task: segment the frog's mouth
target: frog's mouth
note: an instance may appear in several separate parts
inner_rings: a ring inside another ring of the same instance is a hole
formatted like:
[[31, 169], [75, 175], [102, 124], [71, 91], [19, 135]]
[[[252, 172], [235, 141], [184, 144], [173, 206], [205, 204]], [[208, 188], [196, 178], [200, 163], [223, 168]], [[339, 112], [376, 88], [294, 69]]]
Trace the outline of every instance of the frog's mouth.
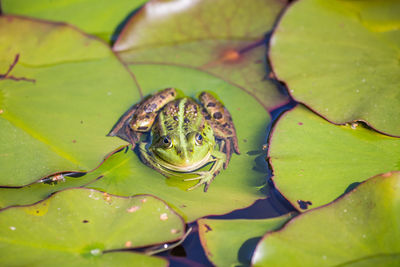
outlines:
[[206, 156], [202, 158], [202, 160], [195, 162], [187, 162], [185, 165], [185, 162], [181, 165], [172, 164], [168, 162], [167, 162], [158, 156], [154, 153], [153, 153], [156, 158], [157, 156], [158, 161], [157, 162], [162, 166], [170, 170], [180, 172], [190, 172], [201, 168], [209, 162], [210, 162], [211, 152], [209, 152]]

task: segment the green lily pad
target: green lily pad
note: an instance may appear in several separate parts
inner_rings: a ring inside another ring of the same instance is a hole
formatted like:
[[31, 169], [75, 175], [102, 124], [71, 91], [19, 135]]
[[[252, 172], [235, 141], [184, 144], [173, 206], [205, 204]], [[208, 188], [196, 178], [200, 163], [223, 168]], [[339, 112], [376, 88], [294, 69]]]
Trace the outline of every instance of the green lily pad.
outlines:
[[96, 171], [90, 174], [94, 178], [104, 175], [104, 177], [89, 185], [90, 187], [118, 195], [147, 194], [153, 194], [163, 199], [177, 210], [186, 220], [191, 221], [210, 214], [221, 214], [249, 206], [255, 201], [266, 196], [259, 189], [266, 184], [265, 156], [261, 148], [266, 138], [266, 129], [270, 118], [268, 112], [253, 98], [239, 88], [213, 76], [197, 70], [173, 66], [139, 65], [141, 66], [130, 66], [144, 94], [148, 95], [164, 88], [171, 87], [179, 88], [185, 95], [195, 97], [205, 90], [212, 92], [221, 99], [231, 114], [236, 128], [241, 155], [232, 155], [230, 163], [226, 170], [222, 170], [211, 184], [207, 192], [200, 187], [192, 191], [186, 190], [198, 182], [185, 182], [177, 178], [166, 178], [140, 161], [139, 157], [130, 151], [108, 167], [102, 166]]
[[84, 34], [68, 26], [10, 16], [0, 16], [0, 23], [0, 107], [0, 185], [15, 186], [27, 184], [52, 173], [60, 171], [87, 171], [97, 166], [106, 155], [126, 143], [115, 138], [105, 137], [118, 117], [129, 107], [134, 99], [140, 96], [129, 73], [112, 52], [103, 42]]
[[142, 263], [145, 267], [153, 264], [166, 265], [163, 260], [141, 254], [129, 252], [121, 252], [114, 254], [111, 250], [134, 248], [178, 240], [184, 232], [184, 224], [181, 218], [169, 207], [165, 203], [154, 197], [147, 195], [126, 198], [109, 195], [94, 190], [84, 189], [74, 189], [62, 191], [41, 202], [31, 206], [10, 208], [0, 212], [0, 259], [3, 265], [29, 265], [33, 263], [43, 266], [71, 265], [76, 266], [102, 266], [119, 263], [128, 265], [127, 261]]
[[343, 197], [331, 204], [305, 213], [293, 219], [280, 230], [266, 235], [256, 248], [252, 260], [253, 266], [374, 266], [374, 262], [380, 264], [375, 266], [400, 266], [400, 230], [399, 226], [400, 216], [400, 172], [393, 172], [384, 174], [370, 179]]
[[328, 122], [302, 106], [298, 106], [292, 110], [287, 112], [280, 118], [273, 131], [270, 141], [269, 156], [274, 175], [273, 180], [278, 189], [292, 204], [300, 210], [306, 206], [313, 208], [329, 203], [341, 195], [357, 183], [364, 181], [365, 177], [370, 177], [377, 174], [400, 169], [400, 139], [380, 134], [364, 127], [361, 123], [352, 125], [338, 126]]
[[291, 214], [287, 214], [276, 218], [251, 220], [245, 219], [228, 220], [214, 219], [202, 219], [198, 220], [200, 240], [208, 258], [216, 266], [249, 266], [251, 259], [251, 251], [254, 247], [256, 243], [265, 233], [278, 229], [291, 218]]
[[[266, 171], [265, 152], [261, 150], [261, 146], [266, 140], [266, 129], [270, 119], [268, 112], [251, 97], [241, 90], [222, 80], [201, 72], [180, 67], [143, 65], [138, 67], [130, 66], [136, 74], [138, 83], [142, 86], [141, 90], [146, 95], [167, 87], [176, 87], [181, 89], [186, 95], [195, 97], [202, 91], [206, 89], [216, 94], [224, 103], [231, 113], [236, 127], [241, 155], [233, 155], [228, 168], [220, 173], [211, 184], [206, 194], [201, 187], [192, 191], [185, 191], [197, 182], [185, 182], [176, 178], [166, 178], [140, 161], [139, 157], [131, 151], [122, 151], [110, 156], [99, 168], [80, 178], [71, 178], [65, 177], [66, 181], [53, 185], [40, 183], [18, 189], [0, 188], [0, 206], [18, 205], [29, 204], [44, 198], [53, 192], [70, 187], [87, 185], [92, 188], [118, 195], [128, 196], [136, 194], [151, 194], [156, 195], [166, 201], [187, 220], [191, 221], [210, 214], [223, 214], [236, 209], [247, 207], [257, 200], [265, 197], [261, 190], [265, 184], [267, 175]], [[123, 112], [115, 117], [116, 121]], [[119, 139], [115, 137], [111, 139]]]
[[396, 0], [381, 1], [377, 0], [363, 1], [337, 1], [309, 0], [307, 1], [297, 1], [289, 7], [279, 23], [270, 41], [270, 58], [273, 69], [278, 79], [286, 83], [294, 99], [308, 106], [332, 122], [340, 124], [357, 120], [364, 121], [376, 130], [391, 135], [400, 136], [400, 74], [399, 56], [400, 52], [400, 2]]
[[[18, 189], [0, 189], [0, 200], [1, 206], [28, 204], [44, 198], [53, 192], [69, 187], [86, 185], [99, 190], [118, 195], [128, 196], [136, 194], [153, 194], [165, 200], [177, 210], [186, 220], [191, 221], [210, 214], [222, 214], [251, 205], [255, 200], [266, 197], [260, 190], [265, 184], [267, 175], [266, 171], [265, 154], [261, 148], [266, 139], [266, 129], [270, 119], [268, 112], [253, 98], [241, 90], [220, 79], [199, 71], [182, 67], [143, 65], [139, 67], [131, 66], [136, 75], [138, 84], [140, 84], [142, 92], [146, 95], [167, 87], [176, 87], [181, 89], [185, 95], [195, 97], [205, 89], [214, 93], [222, 100], [231, 113], [236, 127], [241, 155], [233, 155], [229, 166], [217, 176], [206, 193], [200, 188], [193, 191], [185, 191], [197, 182], [186, 182], [173, 178], [168, 179], [142, 163], [137, 155], [131, 151], [117, 153], [111, 156], [96, 170], [80, 178], [66, 178], [66, 182], [61, 182], [56, 185], [50, 185], [41, 183]], [[114, 117], [114, 123], [123, 112]], [[131, 105], [140, 100], [138, 97]]]
[[191, 1], [167, 0], [156, 0], [148, 3], [128, 21], [113, 48], [118, 53], [122, 60], [131, 65], [143, 64], [181, 66], [207, 73], [220, 78], [240, 88], [257, 99], [259, 103], [268, 109], [286, 102], [288, 98], [279, 93], [274, 84], [266, 79], [266, 66], [263, 60], [266, 50], [264, 36], [272, 28], [276, 18], [285, 5], [287, 1], [271, 0], [261, 1], [255, 0], [241, 1], [219, 0]]
[[146, 2], [146, 0], [120, 0], [115, 2], [107, 0], [59, 0], [55, 1], [47, 0], [37, 0], [33, 1], [27, 0], [1, 0], [1, 6], [3, 13], [27, 16], [46, 20], [66, 22], [77, 26], [84, 31], [88, 33], [93, 34], [107, 41], [109, 41], [117, 26], [134, 10]]

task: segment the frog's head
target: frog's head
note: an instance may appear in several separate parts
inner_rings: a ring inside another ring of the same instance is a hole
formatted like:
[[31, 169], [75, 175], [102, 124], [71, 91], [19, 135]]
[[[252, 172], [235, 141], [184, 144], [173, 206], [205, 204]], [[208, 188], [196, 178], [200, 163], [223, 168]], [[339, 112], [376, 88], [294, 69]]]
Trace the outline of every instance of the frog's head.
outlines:
[[195, 170], [201, 167], [207, 163], [214, 148], [215, 144], [214, 136], [211, 134], [207, 134], [203, 132], [193, 131], [192, 132], [179, 134], [174, 134], [158, 137], [150, 148], [159, 164], [166, 168], [176, 171], [186, 172]]

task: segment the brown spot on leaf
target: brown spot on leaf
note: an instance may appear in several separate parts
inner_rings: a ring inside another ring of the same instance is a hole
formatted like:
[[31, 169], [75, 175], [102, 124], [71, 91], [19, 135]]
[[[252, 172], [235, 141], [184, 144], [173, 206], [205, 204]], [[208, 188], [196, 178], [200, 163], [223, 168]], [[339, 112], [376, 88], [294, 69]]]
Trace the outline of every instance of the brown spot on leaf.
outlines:
[[89, 221], [85, 219], [85, 220], [82, 221], [82, 223], [88, 223]]
[[221, 60], [224, 62], [230, 62], [228, 63], [236, 62], [240, 59], [240, 55], [239, 51], [238, 51], [234, 49], [228, 49], [223, 52], [221, 56]]

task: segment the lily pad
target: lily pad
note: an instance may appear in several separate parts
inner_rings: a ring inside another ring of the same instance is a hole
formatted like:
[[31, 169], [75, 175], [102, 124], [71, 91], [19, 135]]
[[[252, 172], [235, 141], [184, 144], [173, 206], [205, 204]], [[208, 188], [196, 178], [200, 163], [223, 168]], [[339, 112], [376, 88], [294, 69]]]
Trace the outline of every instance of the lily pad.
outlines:
[[236, 128], [241, 154], [232, 156], [229, 166], [219, 174], [215, 178], [206, 192], [200, 187], [192, 191], [186, 191], [190, 187], [195, 185], [198, 181], [191, 182], [173, 178], [168, 179], [142, 163], [137, 155], [130, 151], [119, 159], [109, 167], [102, 166], [96, 171], [90, 174], [95, 178], [104, 175], [104, 177], [89, 185], [90, 187], [118, 195], [147, 194], [153, 194], [163, 199], [177, 210], [186, 220], [191, 221], [210, 214], [224, 214], [236, 209], [247, 207], [257, 200], [266, 196], [259, 189], [265, 185], [267, 174], [265, 170], [266, 163], [264, 159], [265, 155], [261, 148], [266, 138], [266, 129], [270, 118], [268, 112], [253, 98], [239, 88], [213, 76], [197, 70], [173, 66], [139, 65], [141, 66], [130, 66], [135, 75], [145, 96], [164, 88], [172, 87], [179, 88], [186, 96], [195, 97], [205, 90], [213, 93], [221, 99], [231, 114]]
[[[216, 94], [224, 103], [231, 113], [236, 127], [241, 155], [233, 155], [227, 169], [218, 174], [205, 194], [201, 188], [191, 191], [185, 191], [197, 182], [185, 182], [173, 177], [168, 179], [144, 164], [135, 153], [130, 150], [125, 150], [112, 155], [96, 170], [78, 178], [71, 178], [65, 177], [66, 182], [60, 182], [56, 185], [40, 184], [33, 184], [28, 187], [18, 189], [0, 188], [0, 200], [1, 206], [28, 204], [44, 198], [53, 192], [69, 187], [86, 185], [91, 188], [118, 195], [128, 196], [138, 194], [151, 194], [156, 195], [166, 201], [187, 220], [191, 221], [210, 214], [222, 214], [248, 206], [258, 199], [265, 198], [265, 194], [260, 189], [265, 186], [267, 175], [266, 171], [265, 152], [261, 150], [261, 146], [266, 140], [266, 129], [270, 119], [268, 112], [251, 97], [236, 87], [205, 73], [181, 67], [142, 65], [137, 67], [131, 66], [137, 77], [138, 84], [143, 85], [141, 89], [145, 95], [153, 93], [163, 88], [170, 87], [178, 87], [185, 95], [195, 97], [202, 91], [206, 89]], [[116, 121], [123, 112], [115, 117]]]
[[97, 36], [107, 41], [109, 41], [117, 26], [134, 10], [146, 2], [146, 0], [121, 0], [114, 2], [107, 0], [59, 0], [55, 1], [43, 0], [37, 0], [33, 1], [27, 0], [1, 0], [1, 6], [3, 13], [27, 16], [46, 20], [67, 22], [77, 26], [84, 31]]
[[362, 123], [342, 126], [333, 125], [304, 107], [300, 105], [292, 110], [285, 113], [278, 121], [272, 133], [270, 140], [269, 156], [274, 175], [273, 180], [279, 191], [296, 207], [300, 210], [307, 208], [314, 208], [329, 203], [360, 182], [364, 181], [365, 177], [370, 177], [377, 174], [400, 169], [400, 139], [380, 134], [363, 126]]
[[251, 220], [243, 219], [230, 220], [212, 219], [202, 219], [198, 220], [200, 240], [208, 258], [216, 266], [249, 266], [250, 264], [252, 253], [255, 246], [262, 236], [267, 232], [278, 229], [291, 218], [291, 213], [277, 218]]
[[358, 120], [363, 121], [378, 131], [391, 135], [400, 136], [400, 74], [399, 54], [400, 48], [400, 2], [396, 0], [381, 1], [377, 0], [363, 1], [337, 1], [310, 0], [294, 2], [286, 11], [278, 25], [270, 41], [270, 58], [273, 69], [278, 79], [286, 83], [294, 99], [308, 106], [332, 122], [339, 124]]
[[258, 245], [256, 249], [252, 260], [253, 266], [371, 266], [375, 263], [379, 263], [379, 266], [398, 266], [400, 262], [400, 230], [399, 226], [400, 216], [400, 171], [377, 176], [368, 180], [346, 195], [335, 202], [321, 208], [309, 211], [293, 219], [279, 231], [268, 233]]
[[94, 190], [84, 189], [74, 189], [58, 192], [48, 199], [31, 206], [17, 207], [4, 210], [0, 213], [0, 259], [3, 265], [29, 265], [33, 263], [43, 266], [71, 265], [78, 266], [103, 266], [110, 264], [115, 265], [119, 263], [125, 266], [133, 262], [146, 266], [155, 264], [163, 266], [167, 264], [161, 259], [152, 257], [137, 253], [127, 252], [119, 252], [114, 254], [111, 250], [135, 248], [177, 240], [181, 237], [184, 231], [184, 224], [181, 218], [168, 207], [165, 203], [154, 197], [148, 195], [124, 198], [102, 193]]
[[271, 30], [278, 15], [287, 1], [271, 0], [262, 1], [254, 0], [243, 1], [219, 0], [191, 1], [169, 0], [155, 0], [148, 3], [128, 21], [113, 48], [118, 53], [122, 60], [131, 65], [143, 64], [181, 66], [207, 73], [220, 78], [240, 88], [257, 99], [259, 103], [268, 109], [280, 105], [288, 100], [287, 96], [282, 95], [272, 83], [266, 79], [266, 65], [263, 59], [266, 53], [265, 40], [265, 34]]
[[126, 143], [115, 138], [105, 137], [115, 123], [115, 119], [129, 107], [134, 99], [139, 97], [139, 93], [130, 74], [113, 53], [102, 41], [84, 34], [69, 26], [10, 16], [0, 16], [0, 94], [0, 170], [0, 185], [15, 186], [27, 184], [52, 173], [60, 171], [87, 171], [97, 166], [106, 155]]

